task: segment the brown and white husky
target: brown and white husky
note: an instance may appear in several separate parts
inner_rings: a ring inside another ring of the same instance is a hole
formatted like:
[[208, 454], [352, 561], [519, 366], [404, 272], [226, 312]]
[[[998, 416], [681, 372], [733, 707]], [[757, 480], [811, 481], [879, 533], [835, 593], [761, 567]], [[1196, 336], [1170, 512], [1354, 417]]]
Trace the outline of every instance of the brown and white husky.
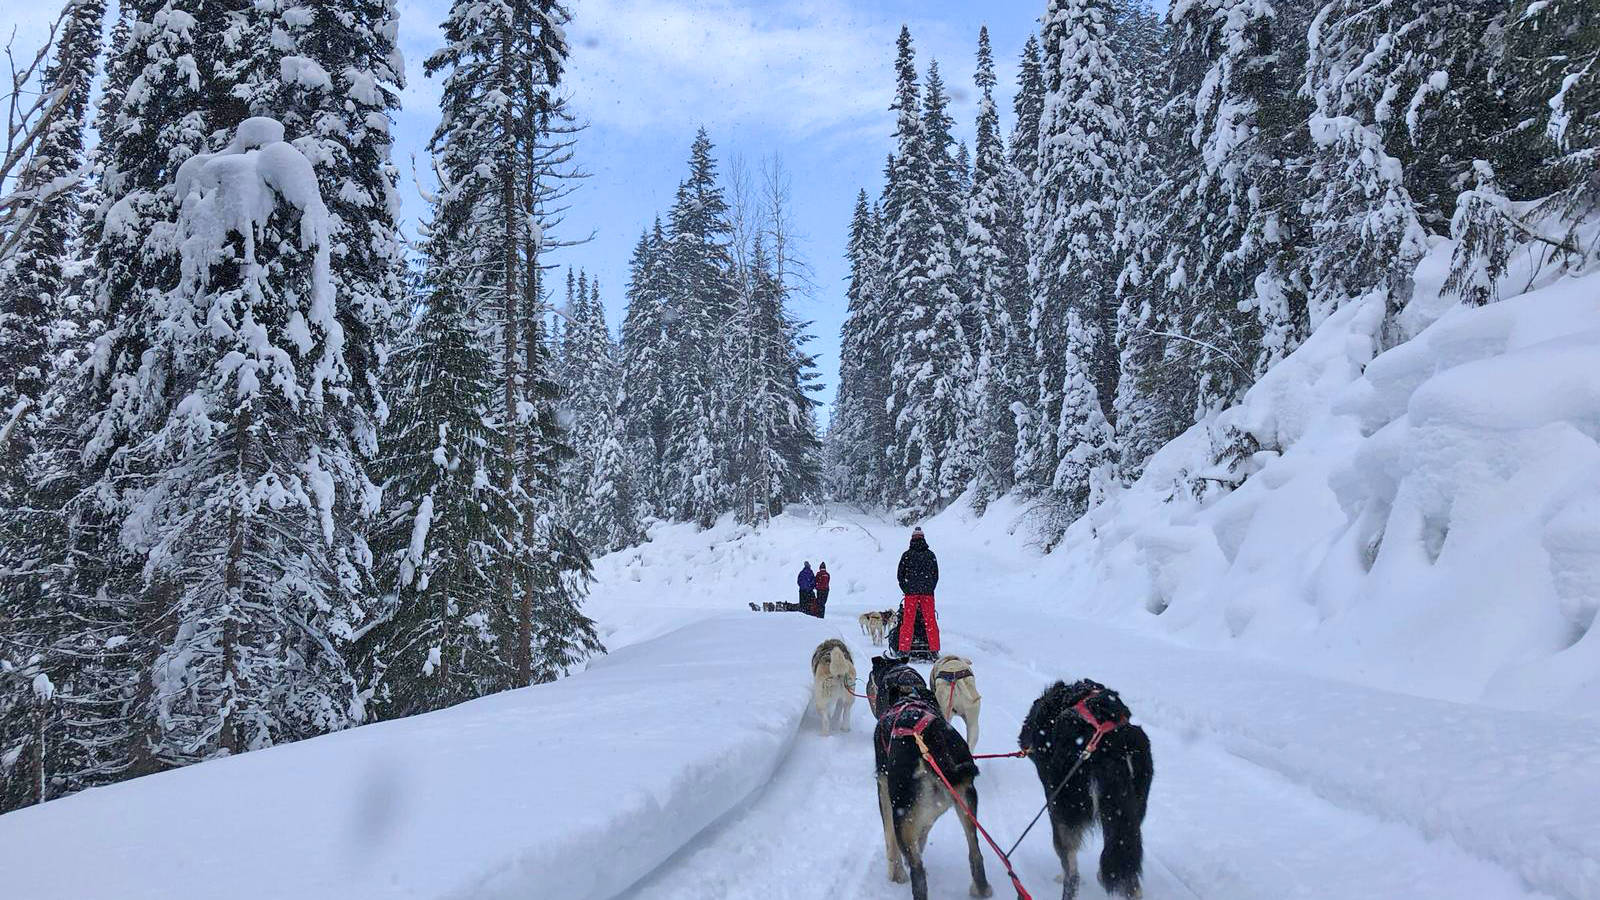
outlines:
[[854, 698], [850, 692], [856, 680], [856, 671], [851, 653], [843, 641], [835, 638], [823, 641], [814, 651], [811, 661], [814, 683], [813, 701], [818, 714], [823, 735], [829, 735], [836, 720], [839, 730], [850, 731], [850, 713]]

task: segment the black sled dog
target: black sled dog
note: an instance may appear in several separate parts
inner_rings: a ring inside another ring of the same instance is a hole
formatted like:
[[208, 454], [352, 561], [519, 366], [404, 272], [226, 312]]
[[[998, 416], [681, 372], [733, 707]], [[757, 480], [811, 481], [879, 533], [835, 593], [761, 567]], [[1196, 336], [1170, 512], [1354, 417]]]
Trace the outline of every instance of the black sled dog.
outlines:
[[[905, 883], [908, 868], [913, 900], [927, 900], [927, 881], [923, 853], [929, 831], [938, 818], [954, 804], [949, 791], [923, 759], [923, 746], [970, 811], [977, 815], [978, 795], [973, 782], [979, 770], [963, 738], [940, 714], [936, 698], [910, 666], [892, 664], [875, 657], [870, 682], [877, 682], [876, 708], [881, 711], [873, 737], [880, 812], [884, 826], [885, 848], [891, 882]], [[967, 842], [972, 881], [970, 892], [973, 897], [992, 897], [974, 826], [964, 815], [960, 818]]]
[[[888, 704], [898, 699], [903, 688], [922, 686], [926, 688], [926, 683], [919, 674], [904, 661], [890, 659], [882, 655], [871, 657], [871, 667], [866, 686], [866, 698], [873, 716], [877, 719]], [[881, 695], [889, 698], [884, 704], [878, 702]]]
[[[1140, 727], [1129, 724], [1130, 712], [1117, 693], [1094, 681], [1081, 680], [1072, 684], [1057, 681], [1034, 702], [1019, 734], [1019, 744], [1033, 762], [1049, 802], [1053, 841], [1063, 869], [1063, 900], [1074, 900], [1079, 883], [1076, 854], [1083, 836], [1097, 816], [1105, 839], [1098, 872], [1101, 884], [1112, 897], [1139, 898], [1142, 863], [1141, 828], [1153, 775], [1153, 762], [1149, 739]], [[1064, 786], [1062, 782], [1087, 747], [1093, 750]]]

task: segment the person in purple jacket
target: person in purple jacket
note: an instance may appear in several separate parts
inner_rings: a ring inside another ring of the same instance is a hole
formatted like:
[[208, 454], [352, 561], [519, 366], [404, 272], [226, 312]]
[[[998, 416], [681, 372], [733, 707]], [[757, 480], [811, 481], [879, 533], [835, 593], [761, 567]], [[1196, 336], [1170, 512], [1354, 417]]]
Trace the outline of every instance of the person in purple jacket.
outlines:
[[816, 616], [816, 577], [807, 560], [797, 577], [800, 611]]

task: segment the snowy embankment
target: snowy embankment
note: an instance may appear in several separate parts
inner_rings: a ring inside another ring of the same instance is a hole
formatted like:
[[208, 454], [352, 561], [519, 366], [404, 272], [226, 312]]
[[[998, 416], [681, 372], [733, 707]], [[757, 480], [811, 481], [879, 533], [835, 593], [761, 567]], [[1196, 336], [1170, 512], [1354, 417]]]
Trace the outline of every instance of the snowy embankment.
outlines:
[[[1190, 644], [1241, 648], [1341, 677], [1446, 699], [1483, 700], [1516, 708], [1593, 709], [1600, 700], [1600, 633], [1593, 627], [1600, 604], [1600, 273], [1560, 279], [1515, 265], [1504, 283], [1532, 289], [1483, 308], [1466, 308], [1439, 294], [1452, 246], [1441, 242], [1417, 269], [1417, 296], [1400, 321], [1413, 338], [1379, 354], [1380, 304], [1365, 301], [1340, 310], [1233, 407], [1161, 449], [1138, 482], [1077, 523], [1045, 565], [1065, 583], [1064, 600], [1074, 613], [1158, 630]], [[1218, 464], [1216, 448], [1237, 443], [1248, 450]]]
[[[587, 671], [553, 684], [500, 694], [427, 715], [370, 726], [97, 789], [0, 817], [0, 871], [6, 897], [46, 898], [214, 896], [245, 897], [559, 897], [568, 900], [611, 897], [658, 866], [687, 841], [765, 784], [788, 752], [811, 694], [805, 662], [816, 643], [834, 630], [804, 617], [752, 617], [702, 620], [595, 660]], [[752, 665], [771, 653], [795, 665]]]

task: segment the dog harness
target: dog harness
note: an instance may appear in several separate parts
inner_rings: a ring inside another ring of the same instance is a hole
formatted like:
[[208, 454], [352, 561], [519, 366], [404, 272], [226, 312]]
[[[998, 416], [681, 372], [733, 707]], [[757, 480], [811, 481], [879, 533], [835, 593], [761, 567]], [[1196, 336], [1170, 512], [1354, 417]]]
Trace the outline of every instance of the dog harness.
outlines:
[[[940, 718], [940, 712], [918, 697], [908, 697], [897, 702], [885, 712], [883, 718], [890, 720], [892, 724], [884, 744], [884, 752], [888, 752], [888, 741], [908, 737], [918, 738], [934, 720]], [[910, 714], [916, 714], [916, 719], [912, 722]]]
[[1076, 715], [1086, 724], [1094, 729], [1094, 733], [1084, 747], [1081, 756], [1085, 759], [1095, 751], [1105, 736], [1128, 721], [1125, 717], [1117, 717], [1100, 721], [1088, 707], [1088, 701], [1102, 693], [1099, 689], [1092, 689], [1075, 703], [1070, 709]]
[[953, 700], [956, 683], [965, 678], [973, 678], [973, 672], [969, 669], [960, 669], [935, 673], [935, 680], [946, 682], [948, 686], [948, 694], [947, 703], [953, 706]]

